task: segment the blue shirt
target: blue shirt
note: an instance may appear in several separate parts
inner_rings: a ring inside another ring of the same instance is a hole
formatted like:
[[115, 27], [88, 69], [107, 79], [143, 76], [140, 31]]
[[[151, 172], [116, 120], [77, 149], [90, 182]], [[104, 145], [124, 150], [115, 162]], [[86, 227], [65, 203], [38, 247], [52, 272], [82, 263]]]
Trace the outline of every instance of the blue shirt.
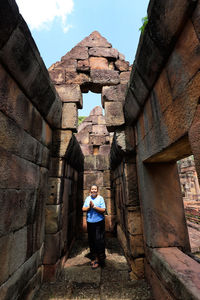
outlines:
[[[89, 207], [90, 205], [90, 201], [93, 201], [95, 207], [104, 208], [106, 208], [105, 203], [105, 202], [102, 196], [99, 195], [95, 198], [90, 197], [92, 196], [88, 196], [85, 200], [83, 207]], [[94, 223], [101, 221], [104, 219], [104, 215], [103, 214], [96, 211], [95, 209], [91, 208], [87, 213], [87, 222]]]

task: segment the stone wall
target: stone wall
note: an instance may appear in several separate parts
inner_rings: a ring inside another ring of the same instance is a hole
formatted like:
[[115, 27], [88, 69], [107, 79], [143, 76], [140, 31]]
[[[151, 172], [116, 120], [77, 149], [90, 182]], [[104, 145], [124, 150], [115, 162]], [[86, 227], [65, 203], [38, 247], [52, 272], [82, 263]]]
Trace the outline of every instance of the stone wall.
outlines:
[[[199, 143], [200, 139], [199, 134], [199, 98], [200, 78], [199, 70], [200, 54], [199, 50], [200, 46], [199, 40], [200, 36], [199, 26], [200, 6], [200, 1], [167, 1], [153, 0], [149, 2], [148, 13], [148, 24], [141, 36], [134, 64], [132, 70], [124, 106], [124, 112], [126, 126], [131, 126], [135, 129], [136, 145], [136, 158], [139, 196], [140, 200], [146, 259], [145, 264], [145, 273], [152, 284], [156, 299], [161, 299], [164, 294], [166, 299], [176, 299], [180, 297], [179, 291], [175, 287], [173, 282], [180, 286], [184, 276], [184, 286], [187, 296], [180, 296], [187, 298], [198, 298], [199, 290], [195, 271], [200, 271], [198, 263], [193, 261], [194, 268], [190, 268], [188, 253], [190, 248], [176, 161], [193, 153], [198, 177], [200, 179]], [[184, 272], [187, 263], [187, 273], [191, 276], [186, 276]], [[168, 279], [173, 277], [175, 279], [169, 283]], [[176, 267], [172, 265], [176, 262]]]
[[[82, 203], [89, 194], [90, 188], [92, 184], [97, 184], [99, 189], [99, 194], [103, 196], [106, 204], [106, 212], [105, 216], [106, 232], [113, 232], [115, 228], [115, 218], [116, 220], [115, 203], [111, 197], [110, 162], [110, 151], [112, 139], [113, 134], [108, 132], [105, 124], [105, 118], [103, 115], [102, 108], [98, 106], [93, 108], [88, 117], [82, 122], [78, 128], [78, 132], [76, 136], [81, 148], [84, 155], [83, 189], [83, 196]], [[81, 231], [87, 232], [86, 223], [86, 214], [84, 214], [82, 221], [82, 225]]]
[[[0, 125], [0, 139], [1, 143], [0, 150], [1, 155], [0, 166], [0, 251], [1, 274], [0, 279], [0, 296], [1, 300], [31, 299], [43, 280], [44, 271], [43, 262], [52, 264], [66, 254], [72, 241], [71, 233], [75, 233], [76, 229], [71, 230], [67, 224], [73, 225], [76, 219], [77, 187], [78, 173], [82, 166], [82, 153], [72, 132], [62, 131], [62, 103], [49, 77], [48, 72], [27, 26], [20, 14], [14, 1], [2, 0], [0, 6]], [[46, 278], [55, 276], [54, 268], [50, 268], [50, 273], [45, 267]], [[49, 193], [49, 187], [56, 189]], [[55, 242], [49, 251], [53, 239]], [[77, 153], [79, 158], [75, 160]], [[58, 243], [58, 234], [60, 239]]]

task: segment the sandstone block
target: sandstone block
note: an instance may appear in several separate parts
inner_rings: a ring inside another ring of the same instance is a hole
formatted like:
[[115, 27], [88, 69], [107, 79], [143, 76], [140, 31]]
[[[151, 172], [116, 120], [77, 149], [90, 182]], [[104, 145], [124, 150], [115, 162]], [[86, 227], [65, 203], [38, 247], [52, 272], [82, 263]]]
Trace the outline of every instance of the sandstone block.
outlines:
[[142, 234], [142, 230], [141, 217], [141, 213], [139, 209], [131, 209], [133, 210], [128, 210], [127, 217], [127, 227], [130, 234], [135, 235]]
[[120, 71], [122, 72], [129, 71], [129, 62], [127, 61], [121, 60], [117, 60], [115, 63], [116, 68]]
[[97, 184], [97, 186], [103, 186], [103, 177], [101, 172], [94, 172], [90, 173], [85, 173], [84, 176], [84, 185], [85, 189], [90, 188], [92, 184]]
[[77, 103], [78, 108], [82, 108], [82, 94], [80, 88], [80, 86], [76, 84], [72, 84], [68, 85], [58, 85], [57, 84], [56, 89], [60, 97], [63, 102], [72, 102]]
[[104, 108], [105, 101], [117, 101], [124, 102], [125, 100], [125, 95], [127, 86], [126, 85], [118, 84], [120, 85], [112, 86], [104, 86], [102, 89], [102, 94], [101, 99], [102, 105]]
[[[77, 64], [77, 60], [72, 58], [67, 58], [69, 59], [62, 60], [53, 65], [53, 70], [56, 69], [62, 69], [66, 71], [67, 72], [76, 72]], [[49, 69], [50, 71], [50, 68]]]
[[108, 70], [108, 60], [106, 58], [100, 57], [90, 57], [89, 59], [90, 69], [93, 70], [93, 69], [98, 70]]
[[82, 73], [79, 73], [79, 74], [75, 72], [67, 72], [65, 78], [65, 82], [68, 86], [70, 84], [74, 84], [83, 85], [91, 82], [91, 81], [90, 77], [86, 74]]
[[137, 101], [130, 88], [127, 91], [127, 92], [124, 105], [124, 115], [126, 122], [127, 125], [131, 125], [137, 118], [140, 112], [140, 107]]
[[111, 198], [111, 190], [108, 188], [101, 186], [103, 187], [99, 187], [99, 193], [104, 199]]
[[95, 145], [100, 145], [105, 144], [106, 140], [105, 136], [100, 136], [92, 134], [91, 134], [89, 138], [90, 140], [90, 144]]
[[48, 234], [52, 233], [56, 233], [60, 228], [61, 224], [61, 210], [62, 208], [60, 204], [58, 205], [46, 205], [45, 212], [45, 232]]
[[118, 50], [113, 48], [94, 47], [89, 49], [89, 56], [104, 57], [108, 58], [117, 59], [118, 57]]
[[134, 258], [144, 254], [144, 246], [143, 235], [133, 235], [135, 236], [129, 235], [130, 243], [130, 249], [132, 257], [134, 257]]
[[49, 71], [50, 77], [51, 79], [54, 84], [64, 84], [65, 82], [65, 70], [61, 69], [53, 69], [55, 70], [51, 70]]
[[47, 204], [57, 204], [61, 203], [62, 199], [61, 198], [61, 179], [59, 178], [50, 177], [49, 180], [48, 187], [48, 191]]
[[92, 125], [89, 125], [76, 134], [77, 141], [81, 143], [79, 144], [89, 144], [89, 133], [93, 132], [92, 131]]
[[127, 239], [125, 234], [120, 225], [117, 225], [117, 237], [126, 255], [127, 253], [128, 255], [128, 248]]
[[109, 134], [108, 133], [107, 129], [105, 125], [93, 125], [92, 129], [93, 127], [93, 133], [96, 135], [100, 135], [104, 136]]
[[0, 153], [1, 157], [0, 164], [0, 178], [1, 176], [0, 188], [12, 188], [17, 189], [24, 188], [33, 189], [38, 187], [39, 169], [39, 167], [34, 164], [19, 157], [14, 155], [12, 155], [8, 152], [0, 148]]
[[84, 60], [88, 58], [88, 48], [86, 47], [77, 45], [64, 55], [61, 59], [63, 61], [67, 59], [82, 59]]
[[93, 153], [93, 146], [85, 144], [81, 144], [80, 146], [82, 151], [85, 156], [90, 155], [94, 154]]
[[105, 155], [105, 156], [109, 154], [110, 154], [110, 149], [111, 149], [110, 145], [101, 145], [99, 148], [99, 154], [101, 155]]
[[64, 166], [65, 161], [61, 158], [57, 157], [51, 157], [50, 161], [50, 165], [49, 176], [52, 177], [61, 177], [63, 176]]
[[78, 112], [77, 107], [75, 103], [63, 103], [62, 118], [62, 129], [71, 129], [76, 130], [78, 125]]
[[40, 57], [36, 55], [35, 56], [36, 50], [27, 38], [30, 33], [26, 33], [27, 37], [21, 28], [17, 27], [13, 32], [10, 38], [2, 50], [1, 49], [0, 58], [4, 63], [7, 67], [9, 71], [23, 89], [28, 96], [32, 101], [37, 108], [43, 115], [47, 115], [55, 99], [55, 89], [53, 85], [50, 80], [49, 75], [46, 69], [41, 67], [43, 64]]
[[169, 60], [169, 62], [167, 65], [167, 72], [168, 78], [172, 92], [173, 98], [181, 95], [185, 91], [185, 87], [198, 70], [198, 63], [200, 55], [198, 51], [199, 47], [199, 40], [194, 29], [193, 24], [189, 21], [186, 26], [177, 43], [172, 55]]
[[105, 116], [106, 124], [108, 131], [112, 131], [114, 127], [120, 126], [124, 124], [125, 120], [124, 122], [123, 106], [121, 102], [105, 102]]
[[90, 66], [89, 61], [88, 59], [84, 60], [79, 60], [77, 63], [77, 69], [78, 71], [87, 72], [90, 70]]
[[105, 85], [114, 85], [119, 83], [119, 73], [117, 71], [109, 70], [91, 70], [90, 74], [91, 76], [92, 82], [96, 84]]
[[53, 128], [60, 128], [61, 124], [62, 108], [62, 102], [57, 93], [56, 92], [56, 97], [54, 102], [53, 103], [47, 116], [46, 117], [47, 120], [52, 127]]
[[1, 27], [0, 34], [1, 38], [0, 47], [1, 49], [3, 46], [9, 38], [13, 31], [16, 27], [19, 20], [19, 11], [17, 6], [15, 2], [12, 2], [2, 1], [1, 6], [2, 4], [2, 8], [0, 16], [1, 22]]
[[105, 198], [104, 201], [105, 199], [106, 207], [106, 211], [108, 215], [116, 215], [116, 211], [114, 203], [111, 198]]
[[86, 119], [93, 121], [92, 122], [96, 121], [94, 120], [96, 119], [91, 117], [93, 116], [97, 117], [98, 116], [102, 116], [103, 112], [102, 108], [99, 106], [97, 106], [95, 107], [91, 110], [89, 118]]
[[107, 170], [103, 172], [103, 182], [105, 187], [110, 187], [111, 185], [111, 175], [109, 170]]
[[100, 155], [96, 155], [96, 165], [98, 170], [108, 170], [110, 169], [110, 165], [109, 156]]
[[90, 155], [86, 155], [84, 159], [84, 170], [96, 170], [96, 156]]
[[55, 130], [53, 134], [53, 143], [52, 152], [54, 156], [64, 157], [66, 153], [68, 147], [71, 139], [72, 137], [72, 131], [70, 130]]
[[121, 72], [120, 75], [120, 84], [128, 84], [128, 83], [130, 79], [130, 71], [128, 72]]
[[133, 93], [137, 99], [140, 106], [143, 106], [149, 93], [149, 91], [144, 82], [142, 78], [139, 74], [136, 67], [134, 66], [131, 72], [130, 79], [130, 88], [131, 88]]
[[61, 252], [60, 249], [60, 232], [55, 233], [57, 234], [46, 234], [45, 238], [44, 251], [44, 256], [43, 263], [46, 265], [51, 265], [55, 264], [60, 257]]
[[151, 89], [156, 80], [158, 75], [160, 72], [163, 65], [164, 57], [163, 57], [161, 52], [154, 42], [152, 40], [146, 30], [146, 33], [142, 35], [140, 40], [139, 45], [136, 56], [136, 66], [140, 74], [144, 74], [143, 75], [144, 80], [147, 85], [147, 88]]
[[30, 190], [20, 190], [10, 189], [6, 190], [0, 190], [0, 204], [1, 208], [0, 213], [0, 236], [8, 234], [10, 232], [15, 231], [21, 228], [27, 224], [27, 222], [31, 223], [33, 220], [35, 210], [36, 198], [36, 192], [34, 189]]
[[94, 31], [87, 37], [81, 41], [78, 45], [78, 46], [85, 47], [90, 47], [88, 48], [95, 47], [104, 47], [104, 48], [108, 47], [109, 48], [113, 46], [103, 37], [102, 37], [98, 31]]
[[121, 53], [119, 51], [119, 60], [123, 60], [121, 61], [125, 60], [125, 56]]
[[130, 276], [132, 280], [136, 280], [144, 278], [144, 258], [137, 258], [133, 260], [130, 260], [131, 267], [132, 271], [131, 270]]

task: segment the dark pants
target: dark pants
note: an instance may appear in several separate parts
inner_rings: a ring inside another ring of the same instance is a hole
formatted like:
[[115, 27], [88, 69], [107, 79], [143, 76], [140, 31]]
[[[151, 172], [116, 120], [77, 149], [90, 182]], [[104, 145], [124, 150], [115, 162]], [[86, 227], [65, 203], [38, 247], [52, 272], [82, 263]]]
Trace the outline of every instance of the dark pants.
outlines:
[[99, 263], [103, 265], [106, 256], [105, 253], [105, 220], [102, 220], [102, 221], [95, 223], [91, 223], [87, 222], [88, 238], [89, 245], [90, 249], [91, 257], [93, 259], [95, 259], [95, 257], [98, 257], [99, 261]]

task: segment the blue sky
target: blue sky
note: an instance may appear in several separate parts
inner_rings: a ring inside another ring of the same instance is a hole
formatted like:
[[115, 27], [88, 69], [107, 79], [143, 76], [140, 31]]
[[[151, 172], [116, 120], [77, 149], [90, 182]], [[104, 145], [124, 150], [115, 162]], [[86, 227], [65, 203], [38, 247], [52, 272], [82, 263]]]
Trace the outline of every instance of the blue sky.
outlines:
[[[139, 29], [142, 24], [141, 19], [147, 15], [148, 0], [83, 0], [16, 0], [21, 13], [28, 24], [38, 48], [47, 68], [57, 61], [79, 42], [95, 30], [99, 31], [101, 35], [105, 37], [118, 51], [124, 54], [126, 59], [132, 64], [133, 63], [139, 39], [140, 33]], [[79, 111], [79, 115], [88, 115], [93, 106], [100, 105], [101, 94], [88, 93], [83, 95], [83, 109]]]

